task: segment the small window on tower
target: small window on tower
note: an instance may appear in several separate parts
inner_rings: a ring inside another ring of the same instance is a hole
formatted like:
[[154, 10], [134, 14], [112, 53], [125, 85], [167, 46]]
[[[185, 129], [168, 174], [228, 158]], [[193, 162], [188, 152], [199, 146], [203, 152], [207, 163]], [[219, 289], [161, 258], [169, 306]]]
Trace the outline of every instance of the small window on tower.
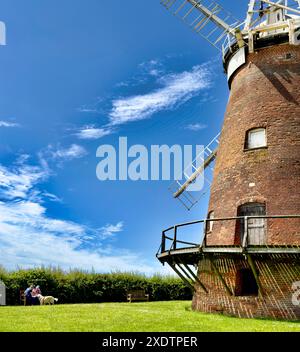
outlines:
[[291, 53], [287, 53], [286, 56], [286, 58], [287, 60], [292, 59], [292, 54]]
[[266, 135], [266, 129], [264, 128], [254, 128], [256, 129], [252, 129], [247, 132], [246, 137], [245, 149], [253, 149], [262, 148], [267, 146]]
[[214, 216], [214, 211], [212, 211], [208, 213], [207, 220], [208, 220], [206, 224], [206, 232], [212, 232], [213, 228], [214, 220], [213, 222]]

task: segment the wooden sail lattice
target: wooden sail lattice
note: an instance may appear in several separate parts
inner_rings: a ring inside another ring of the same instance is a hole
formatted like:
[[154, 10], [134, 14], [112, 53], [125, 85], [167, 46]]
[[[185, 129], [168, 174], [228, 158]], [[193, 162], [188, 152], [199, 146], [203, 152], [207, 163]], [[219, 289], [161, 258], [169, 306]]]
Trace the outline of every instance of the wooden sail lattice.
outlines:
[[277, 1], [273, 0], [250, 0], [249, 2], [246, 21], [245, 22], [244, 31], [248, 31], [255, 27], [257, 27], [266, 22], [266, 16], [268, 17], [267, 22], [269, 21], [271, 17], [275, 14], [280, 16], [278, 18], [274, 17], [275, 21], [280, 22], [284, 21], [292, 15], [300, 16], [300, 0], [281, 0]]
[[[210, 187], [213, 179], [214, 161], [216, 157], [219, 144], [220, 132], [196, 157], [184, 170], [181, 178], [174, 181], [169, 188], [172, 193], [174, 198], [178, 199], [187, 210], [190, 210], [193, 206], [199, 202], [199, 199], [209, 192]], [[201, 190], [193, 191], [191, 190], [193, 185], [199, 177], [203, 177], [203, 186]]]
[[227, 46], [231, 46], [236, 40], [236, 33], [242, 25], [242, 22], [235, 18], [232, 14], [227, 11], [219, 4], [213, 1], [199, 0], [162, 0], [161, 4], [167, 9], [177, 16], [189, 26], [199, 35], [205, 39], [218, 50], [223, 51], [224, 43], [225, 42]]

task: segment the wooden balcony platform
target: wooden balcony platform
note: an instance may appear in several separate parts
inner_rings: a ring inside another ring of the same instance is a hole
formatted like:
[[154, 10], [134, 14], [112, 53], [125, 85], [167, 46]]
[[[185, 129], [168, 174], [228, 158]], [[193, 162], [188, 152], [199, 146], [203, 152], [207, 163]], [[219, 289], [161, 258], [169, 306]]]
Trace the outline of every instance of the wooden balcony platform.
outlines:
[[254, 246], [249, 246], [245, 248], [238, 246], [211, 246], [203, 247], [199, 246], [190, 247], [174, 249], [159, 253], [157, 253], [157, 257], [161, 263], [168, 263], [174, 259], [181, 258], [179, 259], [188, 265], [193, 265], [198, 263], [200, 259], [204, 258], [207, 255], [241, 255], [245, 254], [260, 255], [278, 255], [287, 257], [300, 258], [300, 245], [276, 245]]

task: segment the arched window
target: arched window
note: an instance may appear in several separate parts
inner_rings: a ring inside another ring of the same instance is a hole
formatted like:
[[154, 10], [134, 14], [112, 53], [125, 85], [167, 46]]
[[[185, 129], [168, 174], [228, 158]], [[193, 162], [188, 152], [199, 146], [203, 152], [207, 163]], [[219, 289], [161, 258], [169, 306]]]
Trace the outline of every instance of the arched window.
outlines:
[[253, 149], [262, 148], [267, 146], [266, 129], [264, 128], [253, 128], [255, 129], [248, 130], [246, 134], [245, 147], [246, 150]]
[[207, 220], [212, 220], [210, 221], [207, 221], [206, 226], [206, 232], [212, 232], [213, 228], [214, 221], [212, 221], [214, 219], [214, 211], [211, 211], [208, 213]]

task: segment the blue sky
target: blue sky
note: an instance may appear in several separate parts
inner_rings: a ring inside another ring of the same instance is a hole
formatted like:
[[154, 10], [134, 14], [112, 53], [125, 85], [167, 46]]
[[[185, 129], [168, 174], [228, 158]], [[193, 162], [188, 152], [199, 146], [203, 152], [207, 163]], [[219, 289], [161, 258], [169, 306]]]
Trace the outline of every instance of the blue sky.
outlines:
[[[114, 270], [137, 270], [147, 273], [164, 272], [154, 256], [160, 243], [162, 229], [177, 223], [203, 218], [207, 210], [207, 196], [188, 213], [168, 192], [169, 181], [101, 182], [96, 178], [96, 149], [103, 144], [117, 145], [119, 136], [127, 136], [129, 145], [140, 144], [149, 147], [153, 144], [205, 145], [220, 131], [228, 95], [226, 79], [223, 72], [219, 53], [163, 8], [157, 0], [148, 1], [132, 0], [128, 1], [68, 0], [1, 0], [0, 5], [0, 18], [7, 25], [7, 46], [0, 47], [0, 248], [1, 264], [8, 268], [58, 265], [66, 269], [73, 267], [102, 272]], [[247, 6], [247, 0], [235, 2], [223, 0], [222, 4], [242, 20]]]

